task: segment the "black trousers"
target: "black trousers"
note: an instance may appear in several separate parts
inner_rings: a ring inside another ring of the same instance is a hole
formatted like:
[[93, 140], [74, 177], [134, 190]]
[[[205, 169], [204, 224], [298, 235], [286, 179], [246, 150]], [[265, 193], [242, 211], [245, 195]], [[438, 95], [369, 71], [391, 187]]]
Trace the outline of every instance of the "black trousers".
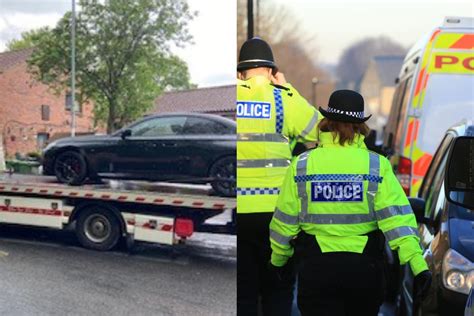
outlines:
[[269, 238], [269, 226], [273, 213], [256, 213], [252, 214], [237, 214], [237, 221], [237, 315], [242, 316], [254, 316], [258, 315], [273, 316], [290, 316], [293, 299], [293, 294], [295, 279], [295, 274], [289, 275], [284, 280], [279, 280], [268, 268], [268, 262], [270, 261], [271, 253]]
[[377, 315], [384, 298], [385, 284], [383, 260], [383, 254], [378, 248], [378, 242], [370, 239], [363, 254], [343, 252], [322, 253], [314, 237], [310, 236], [299, 250], [300, 254], [300, 262], [298, 272], [298, 308], [303, 316], [317, 315], [322, 316], [357, 315], [366, 316]]

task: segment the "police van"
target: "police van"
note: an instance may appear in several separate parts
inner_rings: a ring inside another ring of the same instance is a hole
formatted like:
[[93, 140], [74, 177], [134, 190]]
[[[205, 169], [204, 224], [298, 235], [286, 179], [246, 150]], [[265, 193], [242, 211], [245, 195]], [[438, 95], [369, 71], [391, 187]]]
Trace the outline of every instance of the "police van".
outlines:
[[454, 17], [446, 17], [443, 26], [437, 28], [412, 47], [406, 56], [398, 78], [390, 115], [384, 131], [384, 151], [388, 154], [397, 176], [408, 196], [416, 196], [437, 146], [445, 130], [463, 119], [474, 119], [474, 18]]

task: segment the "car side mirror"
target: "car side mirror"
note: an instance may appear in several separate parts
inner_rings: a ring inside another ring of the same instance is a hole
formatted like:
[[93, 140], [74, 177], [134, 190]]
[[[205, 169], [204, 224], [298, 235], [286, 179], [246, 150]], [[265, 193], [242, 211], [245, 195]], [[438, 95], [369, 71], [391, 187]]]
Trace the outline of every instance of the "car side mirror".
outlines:
[[394, 137], [393, 133], [390, 132], [388, 136], [387, 145], [388, 148], [391, 148], [392, 147], [393, 139], [393, 135]]
[[424, 200], [420, 198], [410, 198], [408, 199], [415, 215], [417, 223], [422, 223], [428, 225], [429, 223], [429, 219], [425, 217], [425, 204], [426, 206], [425, 200]]
[[377, 153], [381, 155], [385, 156], [385, 153], [382, 148], [382, 145], [377, 145], [377, 131], [375, 130], [370, 130], [370, 132], [368, 136], [366, 137], [364, 141], [368, 149]]
[[447, 166], [445, 174], [445, 194], [448, 201], [454, 204], [470, 209], [474, 209], [474, 136], [463, 136], [455, 139], [450, 149], [447, 162]]
[[124, 140], [132, 135], [132, 131], [129, 129], [124, 130], [121, 134], [121, 138]]

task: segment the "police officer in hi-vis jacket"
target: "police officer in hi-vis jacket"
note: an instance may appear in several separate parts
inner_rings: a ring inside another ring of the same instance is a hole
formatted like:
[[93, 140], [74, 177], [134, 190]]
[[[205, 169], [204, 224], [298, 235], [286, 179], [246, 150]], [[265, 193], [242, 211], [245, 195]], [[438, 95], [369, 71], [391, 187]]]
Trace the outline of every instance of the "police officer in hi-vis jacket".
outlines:
[[367, 149], [363, 139], [370, 130], [364, 122], [370, 117], [364, 117], [364, 100], [360, 94], [349, 90], [338, 90], [331, 95], [327, 110], [319, 109], [325, 118], [318, 124], [318, 148], [305, 152], [293, 161], [286, 174], [270, 226], [270, 237], [272, 250], [271, 265], [283, 268], [294, 254], [295, 236], [299, 260], [298, 283], [298, 306], [303, 316], [310, 315], [377, 315], [384, 298], [383, 249], [386, 238], [392, 250], [397, 250], [401, 264], [409, 264], [415, 277], [415, 294], [423, 297], [430, 285], [431, 275], [422, 254], [417, 233], [417, 224], [408, 200], [387, 159]]
[[286, 83], [283, 75], [277, 71], [271, 48], [266, 42], [258, 38], [252, 38], [244, 43], [239, 53], [237, 95], [237, 214], [238, 240], [237, 305], [238, 315], [252, 316], [257, 315], [260, 308], [264, 315], [290, 315], [293, 296], [294, 275], [290, 264], [284, 268], [290, 273], [276, 273], [278, 269], [269, 269], [269, 264], [271, 250], [268, 238], [269, 227], [282, 181], [292, 158], [291, 152], [297, 142], [314, 142], [316, 138], [316, 125], [321, 116], [290, 84]]

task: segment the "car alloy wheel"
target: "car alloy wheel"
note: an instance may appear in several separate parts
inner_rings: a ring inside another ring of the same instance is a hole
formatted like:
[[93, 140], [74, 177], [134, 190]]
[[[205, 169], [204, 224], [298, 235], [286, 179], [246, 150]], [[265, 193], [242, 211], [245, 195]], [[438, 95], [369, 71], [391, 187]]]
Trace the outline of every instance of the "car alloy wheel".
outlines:
[[211, 168], [210, 172], [210, 176], [213, 180], [211, 184], [214, 189], [218, 195], [228, 197], [232, 197], [236, 195], [236, 162], [235, 157], [226, 157], [217, 161]]
[[84, 157], [80, 154], [76, 152], [71, 151], [67, 151], [60, 154], [56, 159], [54, 165], [54, 172], [59, 182], [66, 183], [72, 185], [79, 185], [83, 183], [86, 178], [86, 163]]

